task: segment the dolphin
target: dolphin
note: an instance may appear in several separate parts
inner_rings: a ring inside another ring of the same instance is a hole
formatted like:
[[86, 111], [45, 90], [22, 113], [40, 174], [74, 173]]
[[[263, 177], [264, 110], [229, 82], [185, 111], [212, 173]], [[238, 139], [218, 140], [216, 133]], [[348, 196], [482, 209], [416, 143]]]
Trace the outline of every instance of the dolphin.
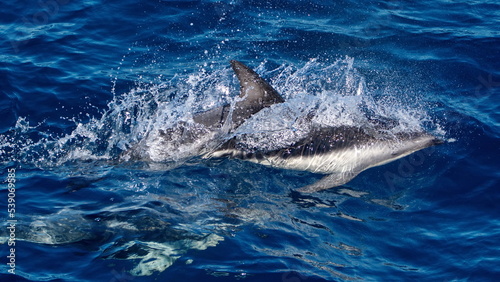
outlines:
[[[380, 166], [409, 155], [422, 149], [443, 143], [441, 139], [422, 131], [384, 135], [372, 132], [362, 127], [346, 126], [322, 127], [315, 128], [304, 138], [289, 146], [275, 150], [263, 151], [250, 151], [240, 146], [236, 137], [231, 139], [212, 152], [205, 155], [206, 158], [215, 158], [226, 157], [239, 159], [277, 168], [306, 171], [327, 175], [322, 179], [310, 185], [301, 188], [297, 191], [309, 193], [344, 185], [363, 171], [372, 167]], [[274, 103], [283, 102], [279, 95], [272, 87], [249, 68], [237, 61], [230, 61], [241, 84], [242, 95], [248, 91], [253, 98], [249, 103], [259, 103], [259, 99], [254, 99], [261, 93], [267, 92], [272, 94], [273, 99], [268, 99], [265, 107], [269, 106]], [[249, 80], [258, 82], [248, 88]], [[378, 128], [387, 129], [383, 123]], [[258, 104], [253, 108], [258, 109]]]
[[[283, 103], [284, 99], [263, 79], [254, 71], [239, 61], [231, 60], [230, 64], [240, 83], [240, 94], [235, 103], [225, 105], [203, 112], [194, 115], [191, 123], [183, 121], [177, 123], [171, 128], [148, 133], [145, 138], [127, 150], [121, 153], [119, 159], [122, 162], [134, 161], [159, 162], [173, 160], [178, 163], [178, 159], [172, 155], [177, 154], [180, 147], [187, 146], [189, 152], [184, 154], [180, 159], [185, 159], [206, 154], [226, 141], [225, 137], [236, 129], [254, 114], [265, 108], [278, 103]], [[154, 154], [149, 153], [153, 147]]]
[[210, 155], [213, 157], [225, 157], [236, 158], [272, 167], [295, 170], [307, 171], [327, 175], [315, 183], [298, 189], [299, 192], [311, 193], [343, 185], [351, 180], [363, 171], [369, 168], [386, 164], [393, 161], [425, 148], [442, 143], [442, 141], [432, 135], [423, 132], [401, 133], [394, 136], [381, 138], [368, 134], [361, 128], [346, 126], [315, 128], [304, 138], [291, 146], [277, 150], [250, 152], [244, 149], [238, 148], [238, 144], [235, 139], [231, 139]]
[[[443, 143], [440, 139], [424, 131], [401, 133], [390, 135], [366, 129], [362, 126], [317, 127], [308, 132], [307, 136], [289, 146], [271, 150], [249, 150], [239, 145], [238, 135], [228, 140], [220, 137], [233, 132], [249, 118], [263, 109], [285, 101], [280, 94], [254, 71], [239, 61], [233, 60], [230, 63], [240, 83], [240, 94], [236, 101], [233, 105], [225, 105], [193, 116], [194, 125], [189, 126], [181, 125], [176, 131], [181, 131], [183, 136], [182, 142], [194, 142], [201, 131], [219, 142], [209, 148], [201, 146], [194, 154], [200, 155], [204, 158], [235, 158], [277, 168], [306, 171], [327, 175], [317, 182], [299, 189], [300, 192], [311, 193], [343, 185], [351, 180], [363, 171], [372, 167], [383, 165], [428, 147]], [[201, 127], [205, 130], [186, 133], [191, 128]], [[169, 139], [174, 131], [170, 129], [169, 134], [163, 133], [163, 138]]]

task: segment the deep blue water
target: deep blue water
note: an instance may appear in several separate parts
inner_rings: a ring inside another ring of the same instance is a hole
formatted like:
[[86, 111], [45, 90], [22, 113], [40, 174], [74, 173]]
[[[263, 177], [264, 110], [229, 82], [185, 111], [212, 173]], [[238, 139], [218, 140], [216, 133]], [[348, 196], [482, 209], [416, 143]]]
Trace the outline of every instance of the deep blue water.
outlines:
[[[0, 9], [0, 122], [0, 157], [1, 171], [0, 214], [4, 222], [0, 235], [0, 281], [311, 281], [498, 281], [500, 274], [500, 148], [500, 4], [492, 0], [470, 1], [253, 1], [97, 1], [48, 0], [25, 2], [6, 1]], [[232, 58], [245, 62], [273, 84], [289, 102], [292, 109], [319, 104], [325, 121], [342, 123], [357, 121], [360, 102], [373, 101], [370, 111], [396, 119], [409, 128], [419, 126], [448, 141], [389, 164], [367, 170], [346, 185], [307, 195], [294, 191], [321, 178], [318, 174], [265, 167], [237, 160], [190, 159], [171, 168], [164, 163], [118, 163], [118, 155], [150, 132], [235, 97], [238, 87], [228, 63]], [[15, 274], [9, 274], [8, 182], [15, 178]]]

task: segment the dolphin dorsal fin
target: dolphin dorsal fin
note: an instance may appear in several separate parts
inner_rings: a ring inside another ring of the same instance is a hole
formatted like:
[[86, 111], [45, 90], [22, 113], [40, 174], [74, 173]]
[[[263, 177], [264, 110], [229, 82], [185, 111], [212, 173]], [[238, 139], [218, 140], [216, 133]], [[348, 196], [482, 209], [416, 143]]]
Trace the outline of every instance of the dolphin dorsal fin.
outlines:
[[266, 107], [268, 107], [274, 104], [284, 102], [284, 100], [275, 89], [271, 86], [254, 71], [239, 61], [231, 60], [230, 62], [233, 69], [240, 82], [240, 96], [243, 100], [236, 103], [235, 111], [233, 114], [233, 121], [237, 127], [239, 125], [251, 116]]
[[244, 97], [247, 96], [246, 101], [254, 103], [258, 103], [263, 104], [263, 107], [267, 107], [271, 105], [276, 103], [280, 103], [284, 102], [284, 100], [275, 89], [271, 86], [254, 71], [242, 63], [235, 60], [230, 61], [232, 67], [238, 78], [240, 83], [240, 97]]

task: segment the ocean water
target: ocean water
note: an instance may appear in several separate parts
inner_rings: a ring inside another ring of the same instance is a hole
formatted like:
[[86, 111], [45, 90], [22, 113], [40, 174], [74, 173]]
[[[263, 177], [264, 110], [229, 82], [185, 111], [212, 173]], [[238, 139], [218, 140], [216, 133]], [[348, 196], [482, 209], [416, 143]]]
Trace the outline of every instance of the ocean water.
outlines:
[[[0, 281], [352, 281], [499, 281], [500, 253], [500, 5], [495, 1], [326, 1], [196, 1], [100, 1], [45, 0], [2, 3], [0, 10], [0, 165], [0, 214], [3, 223], [0, 233]], [[320, 179], [322, 175], [267, 167], [232, 159], [204, 159], [190, 156], [192, 144], [169, 144], [146, 152], [154, 157], [158, 149], [170, 153], [168, 160], [120, 162], [120, 154], [159, 130], [173, 127], [179, 121], [189, 121], [193, 114], [234, 101], [239, 86], [228, 63], [234, 58], [257, 70], [287, 101], [260, 112], [234, 134], [246, 135], [249, 146], [271, 146], [297, 138], [309, 125], [294, 122], [314, 110], [316, 114], [311, 125], [365, 125], [367, 120], [398, 122], [397, 131], [425, 130], [447, 141], [386, 165], [369, 169], [341, 187], [309, 194], [295, 191]]]

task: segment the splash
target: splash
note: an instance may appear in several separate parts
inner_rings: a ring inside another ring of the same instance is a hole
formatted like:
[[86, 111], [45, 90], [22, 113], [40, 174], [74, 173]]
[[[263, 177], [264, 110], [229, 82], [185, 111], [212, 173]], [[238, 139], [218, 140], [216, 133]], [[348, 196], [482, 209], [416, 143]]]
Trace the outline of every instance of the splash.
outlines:
[[[379, 95], [369, 90], [364, 78], [353, 65], [355, 59], [348, 57], [331, 62], [312, 59], [302, 66], [284, 64], [275, 69], [268, 70], [267, 62], [261, 63], [256, 69], [287, 101], [265, 109], [256, 114], [234, 132], [217, 137], [220, 142], [210, 143], [214, 136], [207, 132], [192, 142], [187, 142], [183, 139], [166, 140], [162, 137], [168, 129], [174, 130], [180, 125], [191, 128], [196, 127], [192, 115], [226, 104], [234, 103], [238, 93], [238, 83], [229, 67], [209, 72], [202, 67], [197, 72], [176, 75], [168, 81], [160, 83], [138, 83], [131, 91], [121, 94], [115, 94], [100, 117], [92, 117], [85, 123], [73, 119], [74, 127], [70, 132], [59, 136], [41, 131], [41, 125], [31, 125], [26, 118], [20, 118], [12, 131], [0, 136], [0, 161], [5, 162], [12, 161], [31, 164], [40, 167], [51, 167], [86, 161], [101, 161], [118, 162], [124, 151], [133, 150], [140, 144], [140, 154], [144, 160], [155, 162], [169, 162], [180, 165], [201, 150], [213, 150], [221, 142], [236, 136], [243, 147], [270, 150], [289, 145], [302, 138], [315, 127], [347, 125], [381, 129], [389, 134], [421, 130], [424, 124], [431, 120], [422, 105], [404, 105], [404, 97], [397, 97], [390, 92]], [[198, 128], [202, 133], [205, 128]]]

